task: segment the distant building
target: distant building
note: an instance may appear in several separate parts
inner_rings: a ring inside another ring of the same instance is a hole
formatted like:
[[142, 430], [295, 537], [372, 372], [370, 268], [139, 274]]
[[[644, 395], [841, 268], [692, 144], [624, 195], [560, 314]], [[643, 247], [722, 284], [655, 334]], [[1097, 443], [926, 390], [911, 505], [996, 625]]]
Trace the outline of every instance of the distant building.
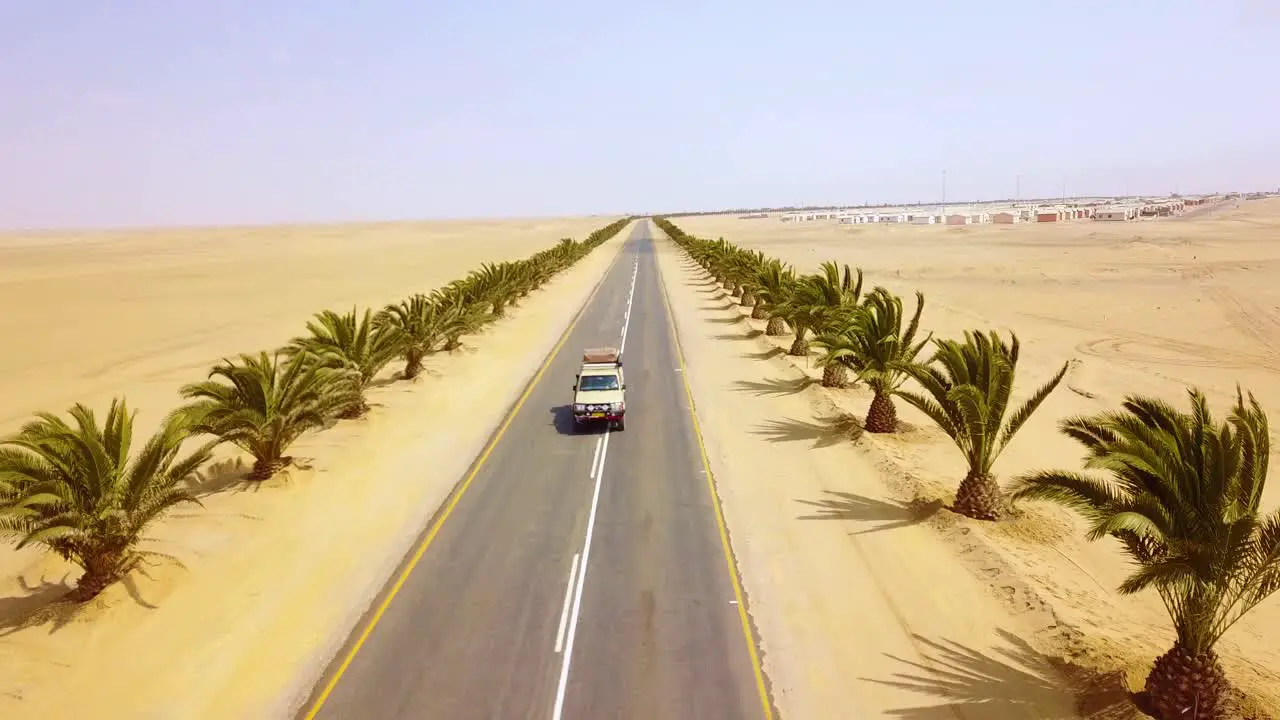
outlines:
[[1053, 222], [1060, 222], [1063, 218], [1063, 213], [1061, 210], [1053, 209], [1040, 209], [1036, 211], [1036, 222], [1042, 223]]
[[1135, 212], [1134, 208], [1125, 208], [1114, 207], [1110, 208], [1099, 209], [1094, 215], [1095, 221], [1126, 221], [1131, 220], [1135, 217]]
[[1021, 214], [1008, 211], [995, 212], [991, 217], [993, 222], [997, 224], [1013, 224], [1021, 221]]

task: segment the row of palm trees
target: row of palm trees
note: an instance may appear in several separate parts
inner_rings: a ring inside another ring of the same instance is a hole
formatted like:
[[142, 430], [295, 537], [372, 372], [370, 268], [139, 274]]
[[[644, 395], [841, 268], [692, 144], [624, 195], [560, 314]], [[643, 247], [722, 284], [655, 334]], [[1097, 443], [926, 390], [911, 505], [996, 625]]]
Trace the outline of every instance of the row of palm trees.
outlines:
[[[1118, 590], [1126, 595], [1154, 588], [1163, 600], [1177, 633], [1173, 647], [1156, 661], [1144, 685], [1150, 707], [1164, 719], [1225, 718], [1228, 683], [1214, 646], [1231, 626], [1280, 587], [1280, 509], [1264, 513], [1260, 506], [1268, 470], [1270, 437], [1267, 417], [1253, 396], [1239, 391], [1226, 420], [1215, 419], [1202, 392], [1189, 388], [1190, 410], [1185, 413], [1154, 397], [1126, 396], [1118, 410], [1061, 420], [1060, 431], [1084, 446], [1086, 473], [1067, 469], [1027, 472], [1012, 480], [1008, 499], [991, 473], [994, 460], [1064, 377], [1066, 365], [1015, 410], [1009, 411], [1020, 346], [1015, 333], [1007, 343], [996, 332], [966, 331], [961, 339], [936, 339], [919, 331], [924, 296], [917, 291], [915, 312], [908, 318], [898, 297], [880, 286], [864, 294], [862, 272], [827, 261], [815, 274], [799, 275], [786, 263], [724, 241], [695, 238], [661, 217], [655, 223], [759, 320], [767, 320], [766, 333], [775, 337], [794, 332], [790, 355], [808, 356], [811, 344], [819, 347], [824, 386], [838, 389], [862, 381], [874, 394], [864, 423], [867, 432], [892, 432], [898, 427], [893, 398], [899, 398], [923, 412], [954, 441], [968, 464], [952, 509], [973, 519], [998, 521], [1011, 501], [1035, 500], [1055, 502], [1079, 513], [1089, 525], [1088, 539], [1117, 538], [1136, 568]], [[922, 355], [932, 339], [932, 354]]]
[[[373, 311], [320, 312], [306, 325], [306, 333], [271, 353], [243, 354], [216, 364], [204, 381], [185, 385], [179, 392], [188, 402], [167, 416], [158, 431], [134, 454], [133, 414], [123, 398], [114, 398], [101, 425], [91, 409], [79, 403], [70, 409], [70, 421], [43, 411], [11, 437], [0, 440], [0, 532], [19, 546], [39, 545], [85, 570], [68, 598], [85, 602], [125, 575], [150, 554], [138, 548], [149, 525], [178, 503], [197, 502], [188, 483], [209, 460], [216, 445], [230, 443], [254, 457], [249, 480], [265, 480], [293, 463], [287, 451], [301, 435], [368, 412], [367, 392], [376, 377], [393, 361], [405, 363], [400, 377], [410, 381], [421, 373], [428, 355], [458, 348], [464, 337], [478, 332], [505, 314], [508, 308], [620, 232], [633, 218], [621, 219], [593, 232], [582, 242], [569, 239], [520, 261], [489, 263], [446, 286]], [[187, 441], [196, 439], [200, 447], [183, 454]]]

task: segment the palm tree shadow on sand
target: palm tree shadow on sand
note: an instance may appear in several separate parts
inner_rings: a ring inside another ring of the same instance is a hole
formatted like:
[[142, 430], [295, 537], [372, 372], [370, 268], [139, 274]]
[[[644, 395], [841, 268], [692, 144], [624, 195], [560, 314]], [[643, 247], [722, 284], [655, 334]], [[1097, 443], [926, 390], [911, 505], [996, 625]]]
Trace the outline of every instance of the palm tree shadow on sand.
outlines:
[[758, 426], [752, 433], [766, 437], [766, 442], [811, 442], [813, 449], [827, 448], [860, 437], [863, 431], [861, 421], [852, 415], [844, 414], [834, 414], [816, 418], [817, 422], [809, 422], [790, 418], [769, 421]]
[[860, 678], [867, 681], [942, 699], [942, 704], [900, 708], [887, 712], [890, 716], [915, 720], [1068, 720], [1076, 718], [1091, 720], [1133, 720], [1146, 717], [1136, 706], [1119, 673], [1103, 675], [1047, 658], [1013, 633], [1000, 629], [998, 633], [1005, 646], [989, 654], [949, 640], [937, 641], [912, 635], [926, 662], [922, 663], [887, 654], [889, 658], [907, 668], [886, 679]]
[[[67, 573], [57, 581], [42, 577], [34, 583], [21, 574], [18, 579], [19, 592], [13, 595], [0, 598], [0, 638], [34, 627], [47, 627], [50, 634], [54, 634], [103, 601], [96, 599], [86, 603], [76, 603], [65, 598], [75, 585], [71, 580], [71, 573]], [[137, 582], [137, 576], [151, 578], [143, 564], [118, 582], [133, 602], [146, 609], [153, 610], [159, 607], [145, 598]]]
[[733, 385], [737, 391], [760, 396], [773, 396], [777, 397], [797, 394], [817, 382], [808, 377], [797, 380], [791, 380], [780, 378], [768, 378], [763, 381], [740, 380], [734, 381]]
[[865, 523], [878, 523], [866, 529], [852, 533], [859, 535], [896, 529], [918, 524], [930, 518], [945, 506], [940, 500], [917, 500], [909, 502], [876, 499], [846, 492], [826, 491], [827, 498], [819, 500], [797, 500], [797, 502], [817, 509], [816, 513], [797, 516], [801, 520], [840, 520]]

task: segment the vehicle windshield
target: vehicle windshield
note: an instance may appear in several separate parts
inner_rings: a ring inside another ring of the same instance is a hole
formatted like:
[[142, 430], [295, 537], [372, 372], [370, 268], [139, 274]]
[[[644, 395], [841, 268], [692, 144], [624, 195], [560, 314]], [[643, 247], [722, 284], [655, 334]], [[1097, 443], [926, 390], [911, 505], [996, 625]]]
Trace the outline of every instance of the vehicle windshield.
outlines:
[[590, 375], [582, 377], [578, 390], [587, 391], [592, 391], [615, 390], [619, 389], [617, 377], [612, 375], [607, 375], [595, 376]]

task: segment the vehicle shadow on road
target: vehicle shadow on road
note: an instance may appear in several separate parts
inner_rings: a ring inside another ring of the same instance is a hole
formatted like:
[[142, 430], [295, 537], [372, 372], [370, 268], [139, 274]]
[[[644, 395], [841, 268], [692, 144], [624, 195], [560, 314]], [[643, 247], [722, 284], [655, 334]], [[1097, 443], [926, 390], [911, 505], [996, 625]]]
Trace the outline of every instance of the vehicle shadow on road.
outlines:
[[908, 502], [875, 499], [847, 492], [825, 491], [828, 497], [820, 500], [796, 500], [801, 504], [817, 509], [816, 513], [797, 516], [802, 520], [840, 520], [865, 523], [878, 523], [873, 526], [853, 533], [858, 535], [896, 529], [918, 524], [930, 518], [945, 506], [941, 500], [930, 501], [920, 500]]
[[558, 433], [565, 435], [592, 435], [605, 433], [608, 423], [596, 423], [577, 426], [573, 418], [573, 405], [563, 405], [554, 407], [550, 411], [553, 418], [553, 424]]
[[811, 442], [813, 449], [827, 448], [860, 437], [863, 431], [862, 425], [859, 419], [850, 414], [836, 414], [818, 418], [816, 422], [809, 422], [788, 418], [781, 420], [772, 420], [762, 424], [753, 430], [754, 434], [764, 436], [767, 442]]
[[[1127, 692], [1116, 686], [1102, 693], [1102, 687], [1094, 687], [1087, 702], [1076, 699], [1078, 694], [1066, 688], [1059, 667], [1067, 664], [1049, 659], [1013, 633], [998, 628], [1003, 646], [988, 654], [949, 640], [936, 641], [912, 635], [925, 661], [921, 663], [886, 654], [888, 658], [906, 667], [887, 679], [860, 678], [868, 681], [942, 699], [942, 704], [894, 709], [888, 715], [915, 720], [953, 720], [958, 717], [998, 720], [1017, 718], [1042, 718], [1046, 720], [1065, 720], [1082, 716], [1094, 720], [1117, 720], [1140, 717]], [[1100, 683], [1101, 676], [1096, 676], [1090, 684]]]

